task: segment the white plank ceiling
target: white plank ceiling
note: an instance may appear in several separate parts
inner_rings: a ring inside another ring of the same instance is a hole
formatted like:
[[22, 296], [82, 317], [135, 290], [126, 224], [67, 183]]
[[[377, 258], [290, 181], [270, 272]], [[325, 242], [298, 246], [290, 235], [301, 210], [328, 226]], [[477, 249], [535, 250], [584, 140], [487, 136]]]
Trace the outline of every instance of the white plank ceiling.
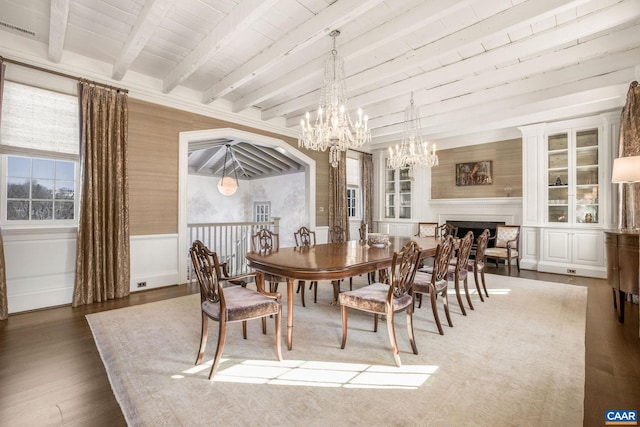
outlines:
[[82, 64], [96, 80], [131, 89], [157, 92], [156, 97], [173, 97], [234, 116], [246, 117], [294, 136], [303, 113], [317, 109], [324, 61], [333, 46], [329, 33], [338, 28], [337, 51], [345, 60], [350, 110], [362, 108], [369, 118], [373, 139], [370, 150], [384, 147], [401, 139], [403, 113], [412, 93], [419, 106], [426, 140], [437, 141], [546, 121], [553, 121], [618, 110], [623, 106], [630, 82], [640, 77], [640, 0], [337, 0], [0, 0], [0, 55], [26, 58], [39, 65], [68, 69], [74, 64]]

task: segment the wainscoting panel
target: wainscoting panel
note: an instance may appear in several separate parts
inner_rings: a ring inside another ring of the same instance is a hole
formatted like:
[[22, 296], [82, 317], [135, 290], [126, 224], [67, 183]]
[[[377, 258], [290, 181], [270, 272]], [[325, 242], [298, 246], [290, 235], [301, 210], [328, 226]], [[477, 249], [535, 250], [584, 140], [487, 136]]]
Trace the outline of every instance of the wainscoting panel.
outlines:
[[18, 230], [4, 229], [3, 234], [7, 285], [8, 307], [9, 313], [14, 313], [67, 304], [72, 302], [75, 274], [76, 234], [76, 229], [65, 229]]
[[[178, 271], [178, 256], [189, 258], [187, 246], [179, 251], [177, 234], [165, 234], [161, 235], [133, 236], [130, 238], [131, 244], [131, 292], [177, 284], [186, 283], [187, 277], [180, 278]], [[146, 282], [146, 286], [142, 288], [137, 287], [139, 282]]]

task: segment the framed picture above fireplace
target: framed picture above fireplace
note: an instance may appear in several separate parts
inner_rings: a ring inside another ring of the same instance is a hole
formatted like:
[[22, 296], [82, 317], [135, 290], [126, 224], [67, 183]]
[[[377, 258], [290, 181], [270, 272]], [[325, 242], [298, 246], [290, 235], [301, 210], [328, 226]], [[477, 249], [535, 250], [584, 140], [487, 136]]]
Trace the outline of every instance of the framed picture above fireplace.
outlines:
[[491, 159], [486, 161], [482, 161], [461, 163], [456, 163], [455, 168], [456, 186], [485, 185], [493, 184], [492, 165]]

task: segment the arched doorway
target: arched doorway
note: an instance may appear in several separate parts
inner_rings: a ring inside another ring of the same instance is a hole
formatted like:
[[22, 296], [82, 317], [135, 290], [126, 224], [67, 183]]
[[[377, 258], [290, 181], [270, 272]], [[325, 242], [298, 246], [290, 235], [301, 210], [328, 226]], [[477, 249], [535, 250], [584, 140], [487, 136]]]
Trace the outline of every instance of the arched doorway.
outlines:
[[[281, 139], [231, 128], [221, 128], [196, 131], [180, 132], [179, 137], [179, 177], [178, 202], [179, 206], [178, 219], [178, 253], [182, 254], [188, 246], [187, 237], [187, 188], [189, 144], [201, 143], [209, 140], [230, 139], [241, 139], [285, 150], [305, 165], [304, 169], [305, 175], [305, 209], [308, 223], [312, 230], [316, 228], [315, 206], [316, 170], [315, 160], [295, 148]], [[187, 256], [179, 256], [179, 277], [187, 278]]]

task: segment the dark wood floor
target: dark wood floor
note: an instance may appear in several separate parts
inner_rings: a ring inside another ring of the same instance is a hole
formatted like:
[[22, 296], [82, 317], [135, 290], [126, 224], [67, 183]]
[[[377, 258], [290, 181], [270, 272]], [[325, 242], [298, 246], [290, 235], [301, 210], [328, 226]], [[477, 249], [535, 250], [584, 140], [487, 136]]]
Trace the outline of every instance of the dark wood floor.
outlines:
[[[97, 427], [127, 425], [113, 394], [90, 330], [84, 316], [89, 313], [145, 303], [184, 295], [197, 291], [193, 285], [183, 285], [136, 293], [126, 298], [81, 308], [62, 307], [10, 316], [8, 320], [0, 323], [0, 426], [39, 426], [72, 425]], [[584, 426], [603, 426], [605, 409], [640, 409], [640, 339], [638, 335], [638, 305], [626, 304], [626, 323], [618, 323], [612, 304], [612, 292], [604, 280], [546, 274], [522, 270], [521, 277], [585, 286], [589, 289], [585, 343], [586, 347], [585, 415]], [[489, 271], [506, 275], [506, 267]]]

